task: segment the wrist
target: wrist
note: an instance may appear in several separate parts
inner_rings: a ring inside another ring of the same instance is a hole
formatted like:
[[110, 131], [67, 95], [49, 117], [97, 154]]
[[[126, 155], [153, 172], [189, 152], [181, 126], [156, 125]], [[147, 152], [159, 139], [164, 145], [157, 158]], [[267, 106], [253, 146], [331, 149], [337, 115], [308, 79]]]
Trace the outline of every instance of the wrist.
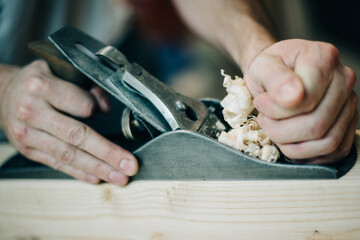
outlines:
[[225, 49], [231, 57], [241, 69], [244, 74], [246, 73], [249, 66], [253, 59], [261, 52], [276, 42], [276, 40], [264, 26], [249, 16], [237, 16], [242, 18], [241, 20], [241, 24], [234, 23], [232, 27], [232, 33], [227, 36], [223, 36], [222, 42]]

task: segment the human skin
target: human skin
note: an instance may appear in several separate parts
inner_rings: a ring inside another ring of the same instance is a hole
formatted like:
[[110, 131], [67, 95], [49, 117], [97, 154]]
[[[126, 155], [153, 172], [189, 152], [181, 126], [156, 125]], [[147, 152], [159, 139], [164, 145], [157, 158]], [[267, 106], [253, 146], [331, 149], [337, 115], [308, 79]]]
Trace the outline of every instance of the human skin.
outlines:
[[[354, 137], [358, 118], [357, 104], [358, 98], [353, 89], [356, 79], [354, 71], [340, 63], [338, 51], [332, 44], [294, 39], [279, 42], [271, 46], [254, 59], [245, 75], [245, 79], [254, 98], [254, 105], [260, 112], [258, 119], [260, 126], [267, 132], [269, 137], [274, 141], [285, 155], [298, 163], [319, 164], [330, 164], [340, 160], [349, 154]], [[264, 69], [262, 72], [257, 69]]]
[[[276, 42], [268, 30], [266, 15], [257, 1], [253, 0], [195, 0], [191, 1], [173, 0], [174, 4], [185, 21], [195, 32], [229, 54], [243, 71], [245, 80], [253, 97], [255, 107], [259, 110], [258, 122], [285, 155], [297, 162], [313, 164], [327, 164], [338, 161], [348, 154], [354, 137], [358, 114], [356, 109], [357, 97], [353, 90], [356, 78], [353, 71], [339, 62], [339, 54], [336, 48], [328, 43], [307, 41], [298, 39]], [[74, 119], [70, 116], [85, 118], [91, 116], [96, 108], [106, 112], [110, 109], [103, 92], [98, 88], [93, 88], [89, 93], [70, 83], [54, 77], [44, 61], [36, 61], [23, 67], [0, 65], [0, 126], [5, 132], [10, 142], [28, 158], [45, 164], [86, 182], [97, 183], [102, 180], [119, 185], [126, 185], [130, 176], [137, 174], [138, 164], [132, 153], [109, 141], [84, 124]]]
[[242, 69], [247, 86], [253, 97], [253, 102], [259, 113], [258, 120], [260, 125], [285, 155], [296, 163], [319, 164], [330, 164], [340, 160], [349, 154], [354, 137], [358, 115], [357, 106], [358, 98], [353, 89], [356, 79], [354, 71], [340, 62], [338, 50], [332, 45], [328, 43], [294, 39], [277, 42], [268, 30], [267, 18], [258, 1], [246, 0], [203, 1], [199, 0], [189, 1], [174, 0], [184, 19], [192, 29], [200, 35], [226, 51]]
[[0, 107], [0, 126], [5, 132], [10, 142], [23, 154], [30, 159], [37, 161], [66, 173], [78, 179], [92, 183], [97, 183], [102, 180], [119, 185], [126, 185], [128, 181], [128, 176], [134, 175], [138, 168], [137, 162], [134, 156], [129, 152], [109, 141], [84, 124], [62, 113], [63, 112], [71, 116], [85, 118], [91, 116], [96, 108], [105, 112], [109, 111], [109, 104], [103, 92], [98, 88], [93, 88], [88, 92], [70, 83], [53, 76], [46, 62], [42, 61], [36, 61], [22, 68], [2, 65], [0, 69], [1, 77], [0, 94], [1, 98]]

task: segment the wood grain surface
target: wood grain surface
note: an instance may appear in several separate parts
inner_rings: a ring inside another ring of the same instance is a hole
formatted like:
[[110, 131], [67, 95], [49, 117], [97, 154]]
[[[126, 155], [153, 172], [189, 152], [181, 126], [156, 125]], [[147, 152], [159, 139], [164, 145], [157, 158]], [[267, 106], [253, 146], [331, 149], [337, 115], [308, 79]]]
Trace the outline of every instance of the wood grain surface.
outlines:
[[[343, 240], [350, 239], [360, 239], [360, 165], [359, 160], [350, 172], [338, 180], [303, 180], [267, 181], [136, 181], [123, 188], [108, 184], [92, 185], [73, 180], [0, 180], [0, 239], [34, 240], [43, 239], [106, 239], [150, 239], [154, 240], [167, 239], [271, 239]], [[356, 144], [359, 149], [359, 136]]]

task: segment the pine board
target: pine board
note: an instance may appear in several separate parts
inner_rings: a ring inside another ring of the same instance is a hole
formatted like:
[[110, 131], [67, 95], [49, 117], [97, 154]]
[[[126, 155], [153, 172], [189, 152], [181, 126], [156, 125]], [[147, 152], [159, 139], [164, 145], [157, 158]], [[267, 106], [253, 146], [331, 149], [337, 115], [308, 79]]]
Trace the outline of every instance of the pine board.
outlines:
[[[73, 180], [0, 180], [0, 239], [34, 240], [41, 239], [73, 239], [77, 240], [94, 239], [150, 239], [154, 240], [167, 239], [277, 239], [315, 239], [320, 240], [327, 239], [360, 239], [360, 165], [359, 160], [350, 172], [338, 180], [300, 180], [264, 181], [136, 181], [123, 188], [108, 184], [92, 185]], [[359, 146], [359, 136], [355, 145]]]

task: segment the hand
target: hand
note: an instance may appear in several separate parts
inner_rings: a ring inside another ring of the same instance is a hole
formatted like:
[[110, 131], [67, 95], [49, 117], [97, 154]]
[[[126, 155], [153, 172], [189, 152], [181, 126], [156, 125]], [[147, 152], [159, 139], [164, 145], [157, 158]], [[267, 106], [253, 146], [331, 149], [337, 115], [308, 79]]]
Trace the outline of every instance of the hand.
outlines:
[[354, 71], [340, 63], [338, 49], [327, 43], [293, 39], [279, 42], [274, 44], [263, 51], [252, 61], [247, 71], [245, 71], [244, 78], [250, 91], [254, 98], [254, 105], [260, 113], [258, 117], [259, 123], [284, 154], [298, 163], [319, 164], [330, 164], [338, 161], [349, 154], [354, 137], [358, 116], [357, 105], [358, 99], [353, 89], [356, 79]]
[[118, 185], [125, 185], [128, 181], [128, 176], [134, 175], [138, 169], [138, 165], [134, 155], [109, 141], [84, 124], [62, 113], [85, 118], [90, 116], [97, 106], [103, 111], [107, 111], [109, 106], [101, 91], [97, 88], [92, 89], [90, 93], [70, 83], [54, 77], [51, 73], [45, 61], [35, 61], [17, 72], [8, 82], [2, 92], [0, 106], [0, 122], [4, 129], [10, 142], [23, 154], [30, 159], [37, 161], [66, 173], [78, 179], [92, 183], [98, 183], [101, 179]]

